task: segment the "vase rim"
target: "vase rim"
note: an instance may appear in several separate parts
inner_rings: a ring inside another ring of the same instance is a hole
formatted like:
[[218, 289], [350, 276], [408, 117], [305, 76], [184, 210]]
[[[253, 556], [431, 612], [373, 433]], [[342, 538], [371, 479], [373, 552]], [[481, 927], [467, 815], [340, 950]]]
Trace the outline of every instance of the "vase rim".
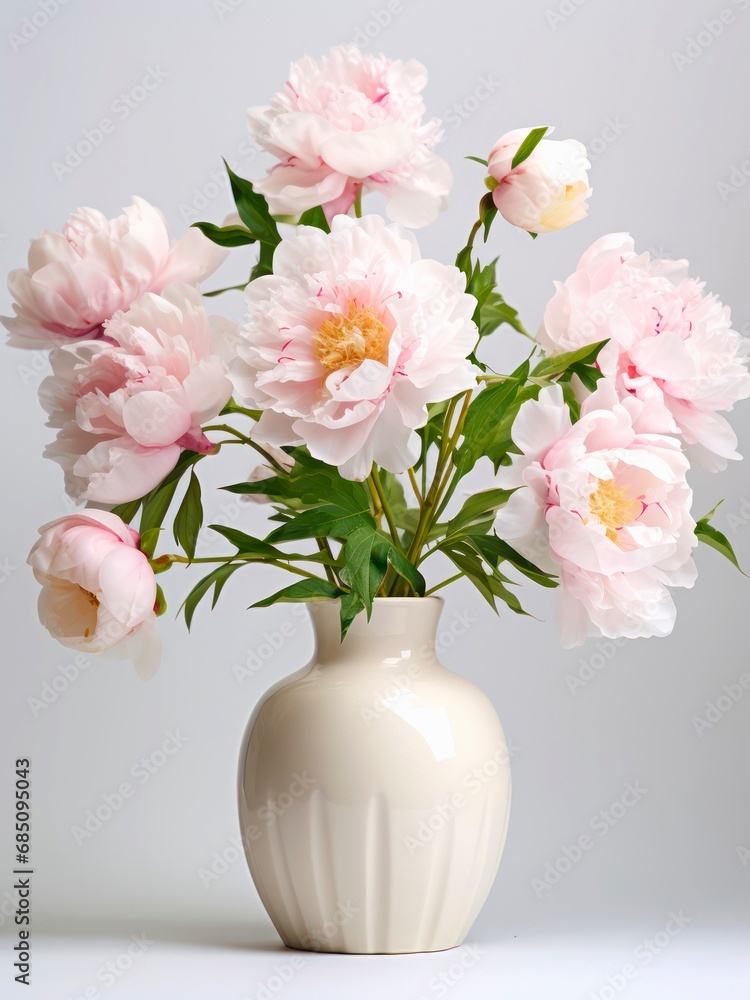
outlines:
[[[373, 598], [373, 604], [380, 604], [413, 603], [429, 601], [434, 601], [443, 604], [445, 600], [441, 595], [431, 595], [411, 597], [407, 596], [395, 597], [377, 597]], [[309, 600], [301, 602], [307, 605], [331, 604], [340, 602], [340, 597], [328, 597], [321, 600]]]

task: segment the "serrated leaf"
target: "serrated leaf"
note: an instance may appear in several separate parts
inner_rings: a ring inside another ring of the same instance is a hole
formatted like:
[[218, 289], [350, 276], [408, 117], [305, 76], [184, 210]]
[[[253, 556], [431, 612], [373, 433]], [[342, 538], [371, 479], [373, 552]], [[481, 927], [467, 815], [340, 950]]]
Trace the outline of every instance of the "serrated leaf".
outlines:
[[192, 224], [192, 227], [199, 229], [206, 237], [219, 246], [230, 248], [256, 243], [256, 238], [247, 228], [237, 225], [219, 226], [209, 222], [197, 222]]
[[548, 130], [549, 126], [533, 128], [527, 135], [521, 143], [514, 156], [511, 163], [511, 171], [517, 167], [529, 157]]
[[197, 540], [203, 521], [203, 513], [200, 482], [192, 470], [187, 490], [174, 519], [173, 532], [175, 540], [182, 547], [189, 559], [194, 559]]
[[539, 378], [547, 378], [559, 375], [565, 372], [575, 364], [593, 365], [601, 350], [609, 340], [603, 340], [571, 351], [546, 357], [539, 362], [532, 372], [533, 376]]
[[250, 607], [266, 607], [278, 603], [293, 602], [297, 603], [335, 599], [344, 593], [340, 588], [326, 580], [305, 578], [286, 587], [269, 597], [255, 603]]

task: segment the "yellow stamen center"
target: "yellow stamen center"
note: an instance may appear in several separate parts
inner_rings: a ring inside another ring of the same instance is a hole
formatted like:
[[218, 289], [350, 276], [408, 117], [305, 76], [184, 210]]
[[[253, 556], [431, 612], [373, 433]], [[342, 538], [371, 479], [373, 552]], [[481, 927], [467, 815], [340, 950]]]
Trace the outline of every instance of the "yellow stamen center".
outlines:
[[617, 530], [631, 524], [641, 512], [642, 506], [639, 501], [630, 499], [624, 489], [611, 480], [598, 480], [598, 487], [588, 498], [590, 514], [607, 529], [605, 534], [613, 541], [617, 541]]
[[337, 371], [344, 368], [353, 368], [359, 366], [366, 359], [383, 362], [387, 353], [389, 330], [381, 320], [369, 309], [361, 307], [354, 302], [349, 305], [347, 314], [333, 314], [323, 322], [312, 339], [319, 361], [327, 371]]

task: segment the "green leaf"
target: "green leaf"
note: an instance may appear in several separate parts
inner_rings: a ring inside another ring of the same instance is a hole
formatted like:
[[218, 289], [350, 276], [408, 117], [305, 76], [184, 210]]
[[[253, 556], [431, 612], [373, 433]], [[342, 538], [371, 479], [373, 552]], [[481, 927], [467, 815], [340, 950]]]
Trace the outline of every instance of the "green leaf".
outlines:
[[237, 529], [221, 525], [209, 525], [210, 528], [225, 537], [238, 551], [237, 556], [257, 556], [259, 561], [279, 560], [284, 561], [301, 560], [334, 566], [338, 566], [340, 561], [324, 552], [308, 553], [289, 553], [276, 547], [265, 541], [249, 535]]
[[150, 560], [154, 555], [161, 528], [155, 527], [149, 529], [141, 534], [140, 539], [140, 550], [146, 554]]
[[304, 212], [300, 217], [297, 224], [301, 226], [306, 225], [315, 227], [327, 233], [330, 233], [330, 227], [326, 218], [324, 210], [320, 205]]
[[279, 549], [265, 541], [258, 539], [232, 527], [214, 524], [208, 526], [224, 537], [244, 555], [256, 554], [260, 557], [266, 557], [271, 559], [284, 558], [285, 554]]
[[394, 571], [408, 582], [416, 594], [423, 597], [425, 590], [425, 581], [420, 572], [395, 545], [392, 539], [373, 527], [360, 527], [350, 534], [344, 547], [343, 556], [347, 579], [352, 591], [358, 595], [369, 619], [372, 609], [372, 604], [377, 592], [385, 578], [389, 565], [393, 567]]
[[488, 167], [488, 161], [479, 157], [471, 155], [464, 156], [464, 158], [478, 163], [483, 166]]
[[486, 562], [496, 567], [502, 561], [507, 561], [520, 571], [524, 576], [543, 587], [552, 588], [558, 586], [559, 582], [556, 577], [542, 570], [517, 552], [505, 541], [501, 539], [494, 533], [472, 536], [471, 543], [482, 555]]
[[493, 610], [497, 613], [495, 598], [488, 576], [484, 571], [481, 558], [472, 550], [466, 546], [458, 545], [457, 546], [443, 550], [448, 557], [462, 573], [477, 589]]
[[570, 365], [564, 377], [571, 375], [577, 375], [581, 382], [588, 392], [593, 392], [599, 380], [604, 377], [603, 372], [597, 368], [581, 363], [575, 363]]
[[426, 587], [426, 584], [423, 576], [405, 555], [395, 546], [395, 545], [390, 544], [388, 548], [387, 557], [389, 563], [397, 574], [407, 581], [418, 596], [424, 596]]
[[179, 481], [186, 471], [204, 457], [202, 454], [186, 450], [182, 452], [174, 468], [157, 487], [142, 499], [143, 509], [140, 521], [140, 534], [146, 532], [149, 528], [160, 527], [165, 517]]
[[372, 609], [373, 600], [385, 577], [388, 567], [387, 549], [388, 544], [385, 538], [375, 529], [373, 523], [373, 528], [361, 527], [352, 532], [347, 539], [343, 553], [344, 562], [352, 590], [359, 596], [369, 620]]
[[329, 600], [339, 597], [344, 593], [340, 588], [326, 580], [305, 578], [286, 587], [269, 597], [255, 603], [251, 607], [267, 607], [276, 603], [293, 602], [299, 603], [303, 602]]
[[251, 182], [236, 175], [224, 160], [230, 181], [232, 193], [240, 218], [255, 239], [273, 248], [279, 243], [281, 238], [276, 224], [270, 213], [265, 197], [255, 191]]
[[[198, 229], [209, 239], [220, 246], [232, 248], [255, 243], [257, 238], [247, 229], [239, 225], [219, 226], [209, 222], [196, 222], [191, 225]], [[214, 292], [209, 294], [218, 294]]]
[[141, 498], [111, 507], [111, 512], [121, 518], [126, 524], [130, 524], [140, 508], [141, 504]]
[[150, 529], [159, 528], [163, 522], [172, 500], [178, 484], [178, 480], [165, 481], [154, 490], [144, 502], [140, 523], [140, 535], [146, 535]]
[[497, 210], [491, 192], [480, 199], [480, 220], [482, 221], [484, 232], [483, 239], [486, 244], [491, 226], [497, 214]]
[[340, 608], [341, 636], [341, 640], [343, 641], [352, 623], [358, 614], [365, 610], [364, 605], [359, 595], [353, 591], [342, 593]]
[[518, 312], [507, 303], [499, 292], [492, 290], [480, 309], [480, 320], [479, 327], [480, 337], [484, 337], [496, 330], [501, 324], [507, 324], [527, 338], [533, 339], [518, 317]]
[[359, 513], [370, 510], [369, 492], [363, 483], [346, 480], [339, 473], [337, 469], [313, 458], [301, 447], [290, 452], [295, 464], [288, 472], [277, 474], [258, 483], [243, 482], [223, 488], [230, 492], [244, 494], [261, 493], [280, 501], [297, 500], [304, 506], [312, 507], [322, 504], [340, 507], [344, 513]]
[[496, 598], [500, 599], [514, 612], [522, 615], [526, 614], [517, 597], [504, 584], [509, 581], [489, 563], [489, 573], [485, 572], [484, 561], [481, 551], [475, 547], [471, 538], [468, 537], [461, 542], [446, 550], [446, 554], [478, 590], [493, 609], [497, 612]]
[[573, 366], [584, 365], [593, 365], [603, 347], [607, 344], [609, 340], [603, 340], [572, 351], [546, 357], [533, 369], [532, 376], [539, 378], [548, 378], [560, 375], [564, 373]]
[[228, 291], [233, 290], [238, 290], [243, 291], [246, 287], [247, 283], [243, 283], [233, 286], [228, 286], [202, 293], [204, 298], [208, 298], [215, 297]]
[[201, 489], [199, 481], [193, 469], [188, 487], [174, 520], [173, 531], [175, 541], [182, 546], [189, 559], [194, 559], [197, 540], [203, 521], [203, 510], [201, 500]]
[[471, 254], [472, 256], [472, 247], [467, 245], [457, 254], [456, 263], [456, 267], [466, 275], [467, 283], [471, 279], [472, 273]]
[[188, 630], [190, 629], [195, 611], [199, 603], [213, 586], [215, 590], [212, 607], [214, 607], [220, 593], [229, 577], [239, 568], [247, 564], [240, 562], [225, 563], [213, 570], [206, 576], [192, 589], [183, 603], [181, 610], [184, 609], [185, 620]]
[[[520, 388], [520, 382], [516, 379], [510, 378], [503, 382], [483, 389], [472, 401], [467, 412], [463, 433], [463, 441], [455, 456], [456, 467], [462, 475], [466, 474], [483, 455], [493, 458], [501, 420], [516, 397]], [[504, 441], [503, 434], [500, 441]]]
[[730, 561], [743, 575], [747, 576], [742, 569], [731, 544], [724, 534], [708, 523], [718, 507], [724, 501], [719, 501], [712, 510], [702, 517], [696, 524], [695, 533], [698, 540], [713, 548]]
[[270, 533], [267, 540], [272, 543], [292, 541], [311, 538], [345, 538], [362, 526], [374, 530], [375, 522], [369, 509], [351, 513], [338, 506], [330, 505], [321, 505], [313, 509], [299, 513], [289, 521], [281, 525]]
[[507, 503], [514, 490], [500, 489], [496, 488], [482, 491], [467, 498], [459, 512], [448, 523], [445, 529], [446, 537], [443, 543], [449, 547], [453, 544], [454, 540], [465, 534], [475, 534], [477, 525], [487, 525], [487, 530], [491, 527], [496, 512]]
[[548, 130], [549, 126], [533, 128], [523, 140], [516, 152], [511, 163], [511, 171], [517, 167], [529, 157]]
[[496, 286], [496, 267], [498, 257], [482, 268], [477, 260], [467, 285], [467, 292], [476, 298], [478, 304], [473, 317], [475, 322], [479, 325], [481, 308], [488, 299]]

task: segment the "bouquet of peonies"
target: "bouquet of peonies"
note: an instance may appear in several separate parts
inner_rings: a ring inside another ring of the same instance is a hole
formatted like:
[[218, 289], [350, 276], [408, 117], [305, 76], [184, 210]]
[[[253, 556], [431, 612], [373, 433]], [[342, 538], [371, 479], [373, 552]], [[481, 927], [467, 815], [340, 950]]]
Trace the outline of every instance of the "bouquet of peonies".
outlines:
[[[42, 527], [28, 559], [41, 586], [39, 617], [52, 635], [71, 648], [128, 656], [146, 676], [158, 665], [160, 645], [155, 622], [167, 606], [156, 576], [178, 564], [212, 564], [182, 605], [188, 626], [201, 599], [213, 591], [213, 603], [236, 570], [259, 562], [289, 570], [296, 580], [258, 604], [340, 599], [342, 634], [376, 596], [420, 596], [466, 577], [489, 603], [523, 613], [510, 573], [561, 590], [560, 621], [566, 647], [592, 636], [665, 636], [676, 618], [671, 588], [692, 586], [697, 574], [691, 552], [701, 539], [736, 562], [730, 544], [706, 516], [695, 522], [687, 476], [693, 461], [719, 470], [737, 455], [736, 438], [722, 413], [750, 394], [749, 341], [732, 329], [729, 310], [686, 273], [686, 262], [652, 259], [622, 233], [599, 238], [553, 295], [527, 360], [509, 375], [493, 372], [482, 359], [482, 341], [504, 326], [529, 336], [497, 287], [495, 261], [480, 264], [474, 242], [481, 233], [485, 243], [497, 215], [534, 236], [566, 227], [587, 214], [589, 162], [580, 142], [550, 140], [548, 128], [516, 129], [501, 137], [482, 164], [487, 172], [477, 219], [453, 266], [422, 258], [411, 228], [426, 225], [445, 205], [452, 172], [434, 150], [442, 135], [438, 119], [425, 120], [423, 66], [338, 47], [321, 61], [299, 60], [270, 105], [249, 111], [250, 128], [257, 142], [279, 161], [254, 184], [227, 169], [237, 212], [222, 224], [200, 223], [172, 244], [161, 212], [138, 197], [114, 220], [93, 209], [78, 209], [59, 233], [45, 232], [31, 243], [27, 267], [9, 275], [16, 316], [3, 319], [16, 348], [50, 348], [51, 371], [39, 391], [56, 437], [45, 453], [63, 467], [67, 493], [85, 506]], [[211, 526], [234, 551], [195, 558], [203, 517], [199, 463], [238, 443], [261, 456], [248, 480], [224, 488], [268, 505], [273, 530], [263, 539], [224, 526]], [[248, 317], [243, 327], [206, 313], [198, 287], [232, 248], [252, 244], [259, 256], [244, 288]], [[483, 459], [488, 469], [486, 488], [460, 501], [460, 482]], [[422, 569], [438, 553], [454, 565], [449, 577], [427, 589]], [[383, 193], [392, 224], [361, 211], [364, 194]], [[163, 523], [173, 506], [174, 553]]]

